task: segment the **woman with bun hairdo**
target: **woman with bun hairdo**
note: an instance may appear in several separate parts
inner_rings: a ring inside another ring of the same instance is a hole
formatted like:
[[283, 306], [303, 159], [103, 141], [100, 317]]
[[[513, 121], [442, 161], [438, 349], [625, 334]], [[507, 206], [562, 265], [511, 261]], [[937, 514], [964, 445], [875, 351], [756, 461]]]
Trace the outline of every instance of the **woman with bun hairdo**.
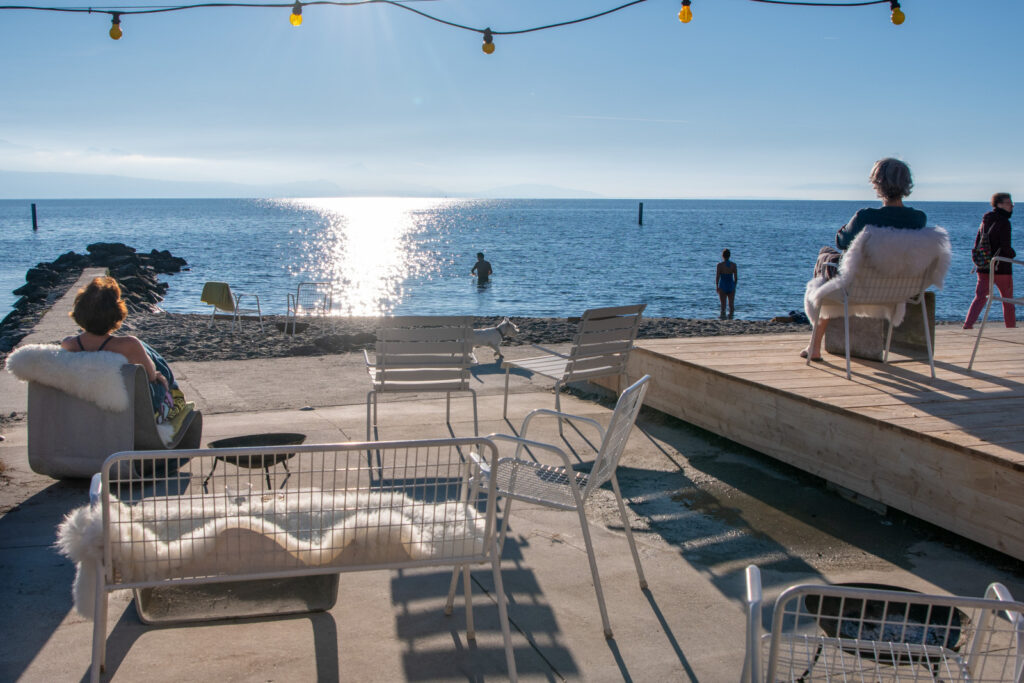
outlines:
[[61, 348], [70, 352], [85, 352], [108, 351], [123, 355], [130, 363], [141, 365], [147, 373], [154, 412], [159, 414], [166, 405], [165, 417], [173, 405], [171, 389], [176, 387], [171, 370], [159, 353], [134, 336], [113, 334], [121, 325], [127, 316], [127, 307], [121, 296], [121, 288], [113, 277], [97, 277], [78, 292], [70, 315], [83, 330], [81, 334], [65, 338], [61, 343]]

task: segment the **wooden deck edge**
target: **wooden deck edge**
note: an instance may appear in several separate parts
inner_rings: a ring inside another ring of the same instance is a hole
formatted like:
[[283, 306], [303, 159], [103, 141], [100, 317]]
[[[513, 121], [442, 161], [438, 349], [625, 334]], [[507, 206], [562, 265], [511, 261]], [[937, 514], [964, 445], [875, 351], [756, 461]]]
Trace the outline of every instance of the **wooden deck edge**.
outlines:
[[[636, 349], [629, 358], [627, 382], [649, 373], [654, 378], [644, 404], [870, 498], [1024, 561], [1024, 468], [1016, 462], [912, 430], [647, 349]], [[594, 383], [613, 390], [620, 389], [620, 378], [593, 379]]]

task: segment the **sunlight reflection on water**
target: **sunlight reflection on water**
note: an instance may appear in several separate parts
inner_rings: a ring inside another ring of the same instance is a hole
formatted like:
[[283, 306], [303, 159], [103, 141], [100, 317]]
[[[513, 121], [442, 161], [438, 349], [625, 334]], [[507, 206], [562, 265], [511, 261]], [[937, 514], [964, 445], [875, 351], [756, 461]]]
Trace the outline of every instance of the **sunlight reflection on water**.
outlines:
[[300, 279], [305, 276], [335, 282], [334, 307], [337, 314], [362, 316], [392, 313], [404, 297], [403, 282], [412, 277], [429, 277], [440, 270], [441, 264], [434, 253], [415, 244], [415, 236], [426, 229], [424, 223], [434, 210], [449, 202], [442, 199], [386, 198], [278, 199], [279, 205], [314, 213], [319, 219], [302, 229], [302, 246], [289, 265], [289, 274]]

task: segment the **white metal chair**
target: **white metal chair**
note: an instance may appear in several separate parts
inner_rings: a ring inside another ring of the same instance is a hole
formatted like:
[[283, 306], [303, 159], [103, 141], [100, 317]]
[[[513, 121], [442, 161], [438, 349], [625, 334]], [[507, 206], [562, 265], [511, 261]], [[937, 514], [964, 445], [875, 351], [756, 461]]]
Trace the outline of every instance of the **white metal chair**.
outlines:
[[887, 363], [893, 328], [902, 322], [906, 304], [920, 304], [931, 376], [935, 377], [934, 356], [924, 294], [930, 286], [941, 286], [949, 265], [951, 254], [948, 235], [944, 229], [935, 227], [918, 230], [900, 230], [867, 226], [857, 237], [841, 261], [838, 274], [815, 290], [808, 290], [805, 303], [812, 325], [818, 326], [820, 319], [838, 317], [839, 307], [844, 321], [846, 368], [847, 380], [851, 379], [849, 318], [851, 314], [885, 318], [888, 324], [883, 363]]
[[[241, 292], [233, 292], [227, 282], [205, 282], [201, 295], [201, 302], [214, 306], [208, 326], [212, 326], [218, 310], [232, 314], [231, 330], [237, 325], [241, 331], [241, 316], [256, 314], [262, 333], [264, 330], [259, 296], [255, 293]], [[249, 307], [243, 307], [243, 300], [247, 301], [251, 299], [255, 302], [255, 308]]]
[[285, 333], [287, 333], [289, 322], [292, 327], [292, 334], [296, 334], [297, 320], [299, 316], [318, 316], [323, 318], [329, 316], [333, 308], [333, 282], [302, 282], [297, 285], [295, 294], [287, 293]]
[[[506, 370], [503, 409], [503, 418], [507, 418], [509, 379], [511, 368], [519, 368], [555, 379], [555, 410], [560, 411], [560, 391], [562, 386], [573, 381], [582, 381], [600, 377], [624, 374], [629, 354], [634, 345], [645, 304], [591, 309], [584, 312], [568, 355], [537, 345], [532, 345], [546, 355], [513, 360], [506, 360], [501, 364]], [[559, 423], [559, 430], [561, 435], [563, 426]]]
[[775, 602], [770, 632], [764, 633], [762, 622], [762, 588], [759, 568], [751, 564], [747, 569], [747, 621], [743, 683], [789, 681], [871, 681], [877, 683], [904, 681], [1022, 681], [1024, 674], [1024, 604], [1014, 601], [1008, 590], [1000, 583], [990, 583], [984, 598], [976, 598], [845, 586], [797, 585], [785, 589]]
[[[498, 495], [505, 497], [506, 501], [498, 547], [502, 549], [507, 532], [512, 500], [520, 500], [560, 510], [577, 511], [606, 638], [611, 638], [612, 634], [585, 511], [585, 502], [596, 489], [610, 481], [622, 520], [623, 526], [636, 568], [641, 590], [647, 586], [616, 475], [617, 468], [640, 409], [651, 378], [647, 374], [621, 393], [606, 430], [594, 419], [543, 409], [532, 410], [524, 419], [519, 437], [492, 433], [487, 438], [494, 441], [506, 441], [517, 444], [515, 456], [498, 459], [493, 469], [484, 464], [480, 464], [482, 477], [489, 481], [493, 477], [496, 481]], [[533, 418], [549, 416], [562, 420], [589, 425], [597, 430], [601, 442], [589, 473], [578, 473], [573, 470], [568, 454], [561, 447], [528, 439], [528, 431]], [[544, 465], [518, 457], [526, 447], [552, 452], [559, 456], [563, 464], [560, 468]], [[451, 612], [458, 574], [458, 568], [453, 574], [446, 610]]]
[[367, 440], [371, 440], [373, 431], [377, 424], [378, 394], [392, 392], [418, 393], [441, 392], [446, 393], [446, 422], [450, 423], [451, 393], [456, 392], [468, 392], [472, 395], [474, 427], [474, 435], [478, 435], [477, 398], [475, 390], [468, 385], [471, 377], [470, 368], [474, 362], [472, 351], [473, 336], [472, 317], [467, 316], [451, 317], [396, 316], [383, 318], [378, 329], [374, 362], [370, 360], [368, 352], [364, 349], [364, 357], [371, 384], [367, 397]]
[[973, 365], [990, 310], [993, 302], [998, 302], [1003, 304], [1024, 305], [1024, 297], [1004, 297], [996, 288], [994, 284], [995, 274], [995, 270], [997, 262], [1007, 262], [1019, 265], [1024, 267], [1024, 261], [1011, 258], [995, 256], [991, 259], [989, 269], [989, 291], [987, 301], [981, 323], [972, 353], [968, 368], [969, 371], [973, 369]]

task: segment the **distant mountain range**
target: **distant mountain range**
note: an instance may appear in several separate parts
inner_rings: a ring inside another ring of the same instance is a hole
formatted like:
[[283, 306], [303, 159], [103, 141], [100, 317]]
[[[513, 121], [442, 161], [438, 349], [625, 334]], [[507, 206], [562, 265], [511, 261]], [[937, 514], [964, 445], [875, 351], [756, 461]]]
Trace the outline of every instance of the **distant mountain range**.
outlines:
[[321, 179], [307, 181], [266, 184], [251, 184], [211, 181], [188, 181], [162, 180], [112, 175], [46, 172], [25, 172], [0, 170], [0, 199], [121, 198], [237, 198], [367, 196], [469, 197], [476, 198], [597, 198], [601, 195], [585, 191], [538, 184], [525, 184], [504, 186], [478, 192], [451, 193], [434, 187], [411, 185], [398, 186], [388, 189], [367, 187], [346, 189], [333, 182]]

